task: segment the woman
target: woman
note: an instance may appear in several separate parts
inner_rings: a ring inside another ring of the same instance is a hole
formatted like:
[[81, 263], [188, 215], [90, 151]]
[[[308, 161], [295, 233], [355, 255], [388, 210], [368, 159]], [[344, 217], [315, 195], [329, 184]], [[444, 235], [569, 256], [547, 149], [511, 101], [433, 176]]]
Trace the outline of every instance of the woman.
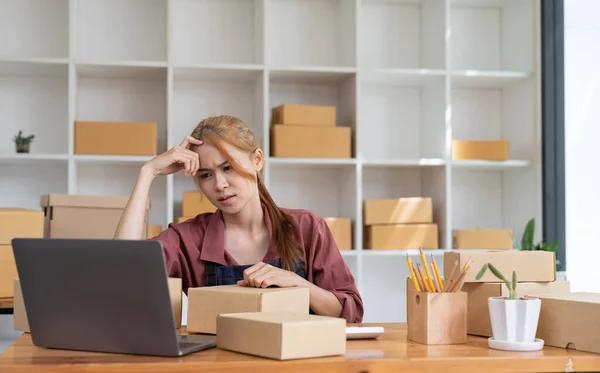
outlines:
[[192, 176], [199, 189], [217, 208], [216, 213], [205, 213], [179, 224], [171, 223], [167, 229], [151, 239], [160, 241], [165, 249], [166, 263], [169, 277], [182, 277], [183, 288], [194, 287], [235, 284], [254, 287], [309, 287], [311, 311], [316, 314], [345, 318], [349, 322], [362, 322], [363, 304], [353, 277], [338, 249], [327, 225], [323, 219], [306, 210], [279, 208], [272, 199], [261, 180], [260, 172], [264, 163], [263, 153], [249, 127], [239, 119], [231, 116], [218, 116], [204, 119], [181, 144], [150, 160], [141, 168], [138, 179], [116, 231], [115, 239], [141, 239], [145, 222], [144, 215], [152, 181], [159, 175], [168, 175], [182, 170], [186, 177]]

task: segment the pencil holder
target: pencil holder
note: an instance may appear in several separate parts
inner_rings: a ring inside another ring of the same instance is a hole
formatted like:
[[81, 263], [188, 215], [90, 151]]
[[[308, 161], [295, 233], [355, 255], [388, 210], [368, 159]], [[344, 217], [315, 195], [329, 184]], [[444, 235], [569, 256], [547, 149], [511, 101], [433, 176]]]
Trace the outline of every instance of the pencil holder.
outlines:
[[429, 345], [452, 344], [457, 344], [466, 343], [467, 337], [467, 293], [460, 291], [456, 292], [438, 293], [414, 291], [410, 291], [408, 296], [407, 303], [408, 339], [415, 342]]

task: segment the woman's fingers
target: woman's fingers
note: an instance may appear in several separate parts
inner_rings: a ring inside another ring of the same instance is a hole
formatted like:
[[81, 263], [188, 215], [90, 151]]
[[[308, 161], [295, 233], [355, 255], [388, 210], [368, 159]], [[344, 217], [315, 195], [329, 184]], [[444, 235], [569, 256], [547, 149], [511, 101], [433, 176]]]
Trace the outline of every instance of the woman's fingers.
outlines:
[[262, 262], [254, 265], [246, 269], [243, 273], [243, 279], [248, 286], [258, 287], [256, 281], [257, 277], [261, 275], [269, 270], [269, 266]]
[[194, 145], [202, 145], [203, 143], [203, 141], [196, 139], [193, 137], [189, 135], [188, 134], [180, 144], [181, 147], [186, 148], [191, 144]]

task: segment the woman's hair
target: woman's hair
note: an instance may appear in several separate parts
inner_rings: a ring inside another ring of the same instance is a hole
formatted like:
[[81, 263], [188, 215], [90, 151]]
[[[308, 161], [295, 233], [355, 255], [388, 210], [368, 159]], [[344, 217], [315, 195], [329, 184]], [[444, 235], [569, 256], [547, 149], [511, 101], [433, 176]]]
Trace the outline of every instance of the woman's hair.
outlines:
[[[190, 135], [196, 139], [201, 140], [217, 148], [225, 157], [234, 170], [244, 177], [257, 183], [261, 203], [266, 207], [271, 222], [273, 239], [277, 242], [277, 249], [284, 269], [293, 271], [295, 262], [300, 252], [298, 244], [297, 228], [292, 219], [277, 206], [264, 185], [261, 174], [249, 172], [241, 167], [225, 149], [224, 142], [250, 154], [259, 148], [257, 140], [250, 128], [241, 120], [233, 116], [221, 115], [206, 118], [201, 121]], [[195, 179], [197, 186], [199, 181]]]

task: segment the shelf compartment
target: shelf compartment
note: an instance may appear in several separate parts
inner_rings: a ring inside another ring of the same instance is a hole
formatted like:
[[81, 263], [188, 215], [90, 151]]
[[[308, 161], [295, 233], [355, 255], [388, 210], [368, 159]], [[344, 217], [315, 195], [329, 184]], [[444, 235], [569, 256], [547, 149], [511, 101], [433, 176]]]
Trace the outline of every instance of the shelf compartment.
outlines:
[[167, 93], [165, 88], [167, 84], [167, 69], [160, 67], [100, 65], [92, 64], [81, 64], [76, 66], [77, 75], [76, 82], [76, 89], [77, 95], [75, 116], [77, 121], [138, 122], [152, 122], [157, 123], [157, 149], [158, 155], [166, 150]]
[[[445, 241], [447, 226], [446, 166], [434, 167], [421, 167], [415, 166], [406, 168], [390, 167], [363, 167], [361, 208], [365, 199], [383, 199], [407, 197], [431, 197], [433, 206], [433, 223], [438, 224], [438, 246], [441, 250], [449, 246]], [[378, 250], [364, 250], [373, 253]]]
[[[68, 194], [68, 165], [66, 160], [53, 160], [49, 162], [44, 161], [9, 163], [0, 162], [0, 172], [2, 176], [2, 181], [0, 184], [0, 207], [10, 207], [40, 210], [40, 199], [41, 195], [53, 193]], [[18, 192], [14, 191], [18, 188]]]
[[[112, 163], [108, 164], [96, 163], [77, 162], [75, 167], [76, 181], [77, 188], [74, 194], [83, 195], [106, 196], [130, 196], [137, 181], [141, 165], [136, 163]], [[149, 224], [161, 224], [166, 229], [166, 177], [160, 176], [154, 179], [150, 192], [150, 201]]]
[[161, 0], [77, 0], [77, 58], [81, 60], [122, 61], [159, 61], [166, 62], [167, 58], [166, 38], [167, 32], [167, 1]]
[[49, 0], [41, 2], [37, 0], [3, 0], [2, 5], [2, 20], [0, 24], [0, 44], [3, 48], [0, 52], [0, 57], [27, 58], [67, 58], [69, 54], [69, 0]]
[[397, 1], [381, 0], [362, 1], [361, 16], [360, 39], [361, 51], [360, 55], [361, 66], [372, 68], [416, 68], [445, 69], [445, 33], [446, 29], [445, 0], [401, 0]]
[[535, 12], [534, 0], [515, 1], [511, 0], [450, 0], [451, 8], [450, 18], [451, 28], [450, 50], [451, 69], [467, 69], [499, 71], [521, 71], [528, 72], [534, 70], [534, 42], [535, 34], [531, 22], [536, 19]]
[[172, 146], [179, 144], [185, 137], [191, 133], [199, 122], [206, 117], [224, 114], [234, 116], [245, 122], [256, 136], [259, 146], [263, 146], [264, 137], [263, 130], [263, 72], [259, 70], [242, 70], [187, 68], [174, 68], [172, 120]]
[[172, 61], [176, 64], [263, 64], [263, 20], [264, 14], [263, 1], [257, 0], [174, 0], [170, 9], [171, 13], [172, 45]]
[[272, 66], [339, 66], [356, 67], [356, 45], [355, 41], [356, 5], [355, 1], [339, 0], [280, 0], [267, 2], [266, 18], [267, 26], [267, 63]]
[[445, 159], [445, 138], [446, 134], [445, 113], [445, 86], [443, 77], [429, 77], [409, 82], [396, 81], [392, 79], [386, 82], [363, 81], [361, 85], [360, 122], [358, 137], [358, 149], [361, 157], [367, 160], [389, 160], [434, 158]]
[[[406, 282], [406, 278], [410, 276], [405, 255], [393, 256], [369, 256], [363, 256], [361, 293], [364, 305], [364, 315], [363, 322], [406, 322], [406, 296], [405, 292]], [[416, 255], [411, 255], [412, 263], [420, 263], [420, 258]], [[384, 294], [396, 294], [391, 297], [382, 296]], [[438, 266], [442, 267], [437, 255], [435, 260], [438, 261]], [[429, 254], [427, 255], [428, 263], [430, 260]]]
[[8, 154], [16, 152], [14, 143], [12, 139], [19, 131], [23, 129], [23, 136], [36, 135], [30, 146], [30, 152], [34, 154], [64, 154], [68, 153], [68, 106], [69, 96], [68, 65], [64, 64], [22, 63], [2, 61], [0, 65], [0, 119], [2, 123], [0, 127], [0, 136], [5, 139], [0, 145], [0, 154]]

